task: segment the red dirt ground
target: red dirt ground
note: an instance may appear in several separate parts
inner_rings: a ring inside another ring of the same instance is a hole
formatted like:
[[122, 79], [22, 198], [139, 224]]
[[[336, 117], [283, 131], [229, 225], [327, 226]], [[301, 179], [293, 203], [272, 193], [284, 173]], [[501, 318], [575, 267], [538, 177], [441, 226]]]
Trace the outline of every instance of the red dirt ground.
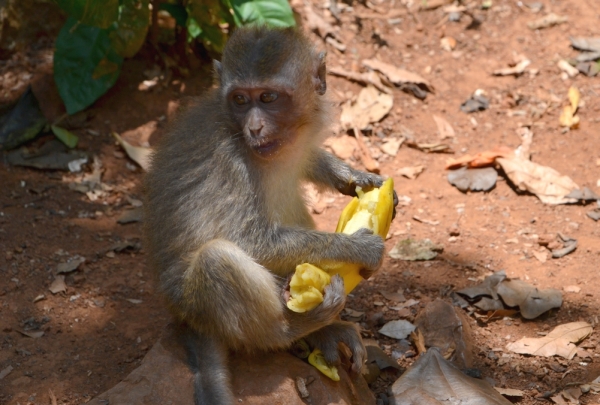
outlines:
[[[113, 188], [95, 202], [67, 186], [77, 175], [0, 165], [0, 371], [12, 366], [13, 371], [0, 381], [0, 404], [51, 404], [51, 390], [60, 404], [79, 404], [114, 386], [138, 365], [169, 319], [146, 267], [144, 249], [107, 253], [111, 244], [141, 239], [141, 224], [117, 225], [116, 218], [131, 205], [129, 199], [140, 199], [141, 170], [132, 166], [110, 134], [114, 131], [122, 134], [155, 120], [158, 125], [149, 142], [156, 141], [180, 100], [200, 94], [210, 83], [210, 66], [202, 65], [186, 77], [175, 76], [163, 87], [141, 92], [137, 86], [146, 78], [142, 72], [155, 66], [149, 51], [127, 61], [117, 85], [91, 107], [76, 132], [81, 139], [78, 148], [100, 157], [104, 170], [102, 181]], [[441, 8], [405, 15], [391, 25], [387, 18], [354, 18], [358, 15], [389, 9], [389, 2], [355, 3], [353, 12], [343, 12], [338, 37], [348, 48], [342, 54], [313, 33], [309, 34], [319, 48], [328, 49], [328, 65], [358, 70], [361, 60], [375, 57], [424, 76], [436, 89], [424, 102], [396, 89], [391, 113], [372, 130], [396, 137], [408, 128], [419, 142], [434, 141], [438, 138], [433, 113], [447, 119], [457, 134], [450, 144], [458, 156], [504, 145], [514, 148], [521, 143], [516, 131], [521, 125], [533, 123], [532, 160], [567, 175], [580, 185], [599, 192], [600, 170], [600, 77], [561, 78], [557, 60], [577, 54], [570, 47], [569, 36], [598, 36], [600, 10], [593, 0], [543, 0], [544, 10], [536, 14], [520, 2], [495, 0], [490, 9], [484, 10], [476, 0], [470, 10], [482, 22], [478, 29], [466, 29], [472, 19], [465, 15], [459, 23], [441, 22], [445, 15]], [[470, 318], [475, 340], [476, 367], [499, 386], [524, 390], [520, 404], [538, 403], [535, 397], [578, 383], [589, 382], [600, 375], [600, 354], [597, 331], [585, 341], [591, 360], [532, 357], [509, 353], [505, 345], [524, 336], [534, 337], [563, 323], [582, 320], [597, 328], [600, 304], [600, 227], [586, 215], [590, 205], [543, 205], [534, 195], [517, 193], [501, 175], [496, 187], [488, 193], [462, 193], [448, 183], [444, 166], [449, 154], [428, 154], [403, 145], [395, 157], [380, 157], [381, 173], [394, 178], [398, 194], [411, 197], [411, 204], [401, 207], [391, 229], [387, 249], [403, 238], [429, 239], [444, 245], [444, 252], [431, 262], [404, 262], [387, 257], [379, 273], [356, 289], [346, 307], [366, 312], [362, 327], [390, 354], [399, 343], [377, 333], [378, 323], [401, 318], [380, 292], [401, 290], [406, 298], [420, 300], [404, 317], [412, 321], [422, 307], [448, 291], [473, 285], [497, 269], [543, 289], [579, 285], [580, 293], [565, 293], [561, 309], [531, 321], [517, 317], [481, 324]], [[27, 83], [51, 71], [50, 48], [33, 49], [0, 64], [2, 102], [16, 98]], [[531, 253], [539, 249], [534, 235], [561, 232], [578, 239], [578, 249], [569, 255], [541, 263]], [[581, 128], [567, 132], [560, 129], [558, 118], [570, 85], [578, 86], [582, 95]], [[66, 277], [67, 292], [54, 295], [48, 290], [58, 263], [74, 255], [86, 257], [86, 262]], [[526, 55], [539, 74], [497, 78], [490, 73], [513, 60], [513, 53]], [[314, 217], [321, 229], [333, 230], [347, 197], [323, 197], [325, 209]], [[462, 113], [458, 107], [477, 89], [484, 89], [491, 101], [489, 110], [473, 114]], [[329, 76], [330, 97], [339, 104], [362, 87], [343, 79]], [[527, 23], [550, 12], [570, 17], [568, 23], [537, 31], [527, 29]], [[425, 171], [414, 181], [397, 174], [398, 168], [425, 165]], [[36, 92], [51, 106], [59, 100], [49, 85]], [[456, 38], [458, 46], [451, 53], [440, 48], [440, 37]], [[505, 363], [487, 357], [492, 348], [512, 357]], [[550, 107], [534, 121], [530, 114], [544, 102]], [[600, 396], [585, 395], [580, 399], [583, 404], [599, 403]], [[378, 393], [394, 380], [381, 380], [374, 385]], [[41, 338], [29, 338], [20, 332], [45, 331]], [[333, 22], [325, 8], [315, 6], [316, 12]], [[401, 366], [408, 367], [415, 358], [400, 358]], [[450, 240], [449, 228], [457, 228], [460, 235]], [[371, 145], [375, 153], [380, 140], [373, 135]], [[414, 220], [414, 216], [440, 224], [430, 225]], [[352, 164], [361, 168], [360, 160], [350, 158]], [[303, 6], [293, 5], [303, 18]]]

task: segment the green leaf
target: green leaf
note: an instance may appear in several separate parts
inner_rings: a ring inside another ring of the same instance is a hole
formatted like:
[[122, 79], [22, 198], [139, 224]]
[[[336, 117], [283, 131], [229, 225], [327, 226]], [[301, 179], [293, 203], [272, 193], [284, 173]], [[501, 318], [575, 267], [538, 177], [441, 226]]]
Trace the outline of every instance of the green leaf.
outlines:
[[186, 27], [188, 16], [187, 10], [184, 6], [179, 4], [161, 3], [158, 10], [163, 10], [168, 12], [175, 20], [177, 24], [182, 27]]
[[51, 129], [55, 136], [63, 143], [69, 148], [73, 148], [77, 145], [78, 141], [78, 137], [71, 132], [61, 127], [55, 125], [51, 125]]
[[287, 0], [231, 0], [231, 4], [234, 12], [235, 21], [237, 26], [252, 24], [266, 25], [273, 27], [288, 27], [295, 26], [295, 21], [293, 16], [293, 12]]
[[232, 17], [219, 0], [190, 0], [187, 4], [188, 19], [187, 23], [188, 33], [194, 38], [199, 37], [206, 44], [218, 52], [222, 52], [227, 38], [226, 34], [218, 24], [226, 21]]
[[56, 0], [60, 8], [64, 10], [69, 16], [84, 24], [104, 29], [110, 27], [112, 23], [117, 20], [119, 13], [119, 0]]
[[101, 29], [78, 23], [74, 18], [69, 18], [59, 33], [55, 45], [56, 49], [54, 55], [54, 77], [60, 95], [69, 114], [73, 114], [88, 107], [114, 85], [119, 75], [123, 59], [112, 48], [108, 30]]
[[149, 0], [122, 0], [122, 4], [119, 9], [120, 11], [116, 29], [112, 30], [109, 35], [111, 43], [117, 54], [125, 58], [133, 57], [137, 53], [144, 43], [149, 25], [150, 12], [149, 7]]

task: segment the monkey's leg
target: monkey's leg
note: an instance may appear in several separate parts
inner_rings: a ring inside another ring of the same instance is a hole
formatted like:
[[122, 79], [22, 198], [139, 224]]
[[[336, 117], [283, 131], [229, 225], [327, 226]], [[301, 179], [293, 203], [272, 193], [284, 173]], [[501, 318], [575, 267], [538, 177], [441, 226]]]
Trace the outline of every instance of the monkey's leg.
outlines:
[[335, 322], [310, 334], [304, 338], [311, 346], [321, 350], [328, 365], [332, 366], [336, 366], [341, 363], [340, 352], [338, 346], [339, 343], [344, 343], [350, 350], [352, 354], [352, 372], [359, 373], [366, 360], [366, 350], [364, 346], [357, 326], [349, 322], [339, 321]]
[[182, 278], [182, 293], [175, 303], [176, 307], [182, 309], [181, 318], [202, 334], [213, 336], [229, 348], [247, 350], [269, 350], [288, 347], [292, 342], [333, 322], [345, 304], [343, 281], [340, 277], [335, 277], [325, 291], [325, 298], [322, 304], [309, 313], [298, 314], [288, 310], [283, 301], [282, 287], [285, 282], [283, 278], [279, 279], [271, 272], [257, 263], [234, 243], [218, 238], [206, 244], [194, 254]]
[[230, 405], [234, 404], [234, 397], [230, 385], [230, 381], [229, 372], [227, 366], [227, 349], [213, 338], [208, 336], [199, 334], [183, 323], [178, 329], [178, 335], [186, 351], [188, 363], [194, 376], [194, 405]]

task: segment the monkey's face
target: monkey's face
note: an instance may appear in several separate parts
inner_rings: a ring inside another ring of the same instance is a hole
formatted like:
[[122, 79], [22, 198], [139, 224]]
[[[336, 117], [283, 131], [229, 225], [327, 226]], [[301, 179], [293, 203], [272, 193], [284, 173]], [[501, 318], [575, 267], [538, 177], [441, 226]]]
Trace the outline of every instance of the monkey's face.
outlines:
[[245, 142], [254, 154], [263, 159], [271, 159], [279, 155], [283, 149], [294, 143], [296, 130], [294, 124], [299, 121], [293, 112], [298, 109], [293, 106], [291, 93], [285, 90], [265, 87], [257, 88], [245, 88], [237, 87], [228, 94], [228, 101], [235, 120], [238, 125], [242, 130]]

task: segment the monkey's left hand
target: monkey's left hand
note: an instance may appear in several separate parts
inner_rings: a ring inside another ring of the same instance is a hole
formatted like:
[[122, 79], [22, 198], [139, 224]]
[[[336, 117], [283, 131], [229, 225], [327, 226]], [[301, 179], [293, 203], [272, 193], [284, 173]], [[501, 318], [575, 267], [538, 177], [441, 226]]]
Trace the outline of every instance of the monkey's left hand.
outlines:
[[[346, 195], [356, 196], [356, 186], [360, 187], [366, 192], [376, 187], [381, 187], [383, 183], [384, 179], [379, 175], [356, 170], [354, 170], [352, 174], [348, 188], [339, 191]], [[394, 204], [392, 219], [394, 219], [396, 215], [396, 207], [399, 201], [396, 191], [394, 189], [393, 196], [393, 206]]]
[[352, 323], [341, 321], [337, 321], [312, 333], [304, 338], [311, 348], [318, 348], [323, 354], [326, 363], [330, 366], [337, 366], [341, 364], [342, 360], [338, 346], [339, 343], [343, 343], [350, 349], [351, 355], [350, 361], [351, 363], [351, 371], [359, 374], [366, 360], [366, 350], [364, 346], [357, 327]]

